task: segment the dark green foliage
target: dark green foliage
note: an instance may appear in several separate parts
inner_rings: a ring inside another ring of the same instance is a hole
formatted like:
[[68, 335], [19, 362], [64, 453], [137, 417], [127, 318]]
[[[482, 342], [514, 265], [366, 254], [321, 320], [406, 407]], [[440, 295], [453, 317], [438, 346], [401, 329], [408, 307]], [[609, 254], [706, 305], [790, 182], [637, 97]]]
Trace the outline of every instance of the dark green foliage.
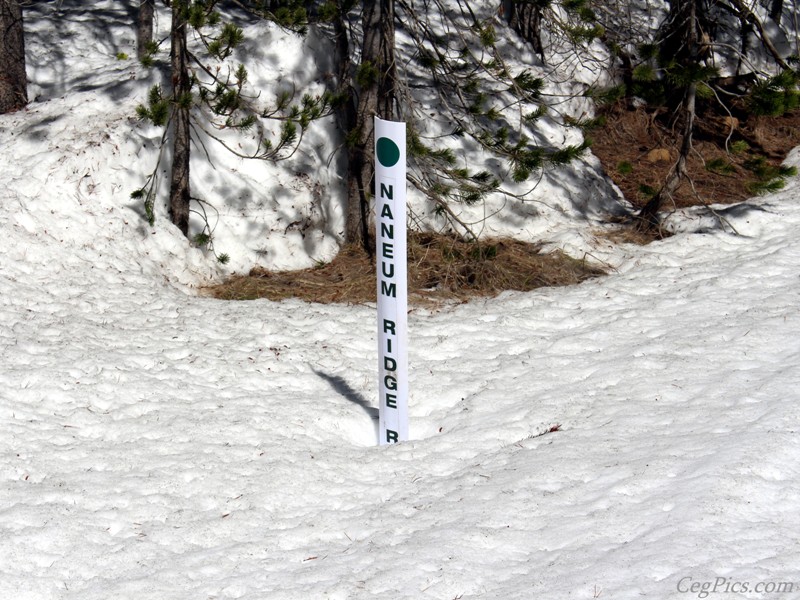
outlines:
[[494, 28], [491, 24], [487, 24], [479, 28], [478, 33], [481, 44], [485, 47], [493, 46], [496, 42], [496, 32]]
[[784, 70], [778, 75], [757, 83], [752, 89], [748, 97], [748, 107], [755, 115], [780, 116], [797, 108], [800, 104], [800, 95], [797, 88], [798, 84], [798, 73], [792, 70]]
[[426, 158], [449, 167], [456, 163], [456, 156], [452, 149], [448, 148], [433, 149], [422, 142], [418, 134], [414, 131], [409, 131], [408, 142], [408, 151], [410, 155], [419, 158]]
[[656, 69], [652, 64], [642, 63], [634, 68], [632, 75], [634, 80], [641, 83], [652, 82], [656, 80], [658, 75]]
[[539, 98], [545, 83], [544, 79], [533, 76], [528, 70], [525, 70], [513, 78], [514, 86], [524, 92], [528, 99], [534, 100]]
[[556, 166], [565, 165], [580, 157], [591, 145], [591, 140], [586, 137], [580, 145], [568, 145], [562, 148], [550, 152], [547, 158], [550, 164]]
[[[250, 0], [250, 7], [254, 12], [286, 29], [302, 34], [306, 33], [308, 21], [307, 7], [310, 3], [304, 0]], [[318, 10], [330, 16], [324, 20], [334, 17], [338, 9], [335, 2], [323, 2]]]
[[784, 180], [797, 174], [797, 170], [795, 167], [777, 166], [771, 165], [764, 156], [756, 156], [744, 163], [744, 167], [753, 173], [758, 179], [760, 183], [768, 183], [778, 179]]
[[622, 175], [627, 175], [633, 173], [633, 167], [630, 162], [626, 161], [622, 161], [617, 164], [617, 171]]
[[[179, 74], [173, 73], [173, 82], [184, 82], [167, 97], [157, 85], [150, 89], [146, 103], [136, 107], [137, 116], [159, 126], [167, 126], [173, 114], [188, 115], [188, 130], [201, 131], [241, 158], [255, 158], [277, 160], [291, 155], [304, 130], [313, 121], [329, 114], [332, 106], [340, 100], [331, 93], [318, 96], [304, 95], [299, 104], [292, 105], [294, 92], [279, 92], [275, 109], [255, 109], [252, 101], [260, 96], [258, 92], [245, 93], [249, 74], [243, 65], [230, 65], [228, 61], [236, 48], [244, 41], [244, 29], [231, 22], [224, 22], [220, 14], [214, 10], [218, 0], [172, 0], [173, 16], [172, 41], [182, 48], [189, 28], [204, 47], [207, 55], [201, 57], [197, 50], [183, 54], [180, 64], [193, 63], [194, 67]], [[305, 4], [303, 0], [270, 0], [268, 4], [259, 0], [244, 0], [240, 6], [272, 20], [285, 27], [300, 31], [306, 22]], [[152, 224], [155, 218], [154, 209], [158, 174], [162, 166], [158, 165], [142, 187], [131, 194], [134, 199], [143, 200], [147, 220]], [[188, 211], [200, 216], [205, 224], [203, 232], [193, 238], [196, 244], [213, 250], [212, 233], [205, 209], [212, 206], [201, 199], [192, 197], [191, 201], [196, 208]], [[245, 131], [255, 130], [256, 147], [250, 155], [215, 132], [226, 129]], [[281, 124], [277, 144], [263, 137], [262, 119], [279, 119]], [[159, 50], [158, 44], [150, 44], [142, 61], [145, 66], [153, 65], [155, 53]], [[227, 262], [228, 256], [215, 254], [220, 262]], [[162, 150], [167, 134], [162, 137]]]
[[368, 61], [363, 61], [357, 69], [355, 79], [357, 84], [362, 87], [370, 87], [376, 83], [380, 74], [379, 73], [377, 67]]
[[140, 105], [136, 107], [136, 114], [140, 119], [147, 120], [157, 126], [163, 126], [167, 123], [170, 113], [170, 104], [169, 99], [163, 96], [160, 86], [155, 85], [151, 88], [148, 95], [148, 106]]
[[210, 38], [207, 44], [207, 49], [210, 55], [219, 60], [225, 60], [233, 51], [238, 46], [244, 41], [243, 29], [231, 23], [225, 23], [219, 35], [215, 37]]
[[682, 65], [672, 61], [662, 66], [667, 83], [678, 88], [685, 88], [694, 83], [706, 82], [711, 79], [719, 76], [719, 72], [717, 68], [698, 63], [694, 63], [686, 65]]
[[203, 247], [208, 245], [212, 241], [211, 235], [205, 232], [202, 232], [195, 235], [193, 239], [194, 244], [199, 247]]
[[738, 140], [733, 142], [730, 146], [730, 151], [735, 154], [739, 154], [746, 151], [750, 148], [749, 144], [743, 140]]
[[718, 157], [707, 161], [705, 165], [706, 170], [715, 173], [726, 175], [735, 173], [735, 167], [725, 158]]
[[762, 195], [779, 191], [785, 187], [786, 183], [785, 179], [781, 178], [776, 178], [764, 181], [753, 181], [747, 184], [747, 188], [749, 192], [755, 195]]
[[327, 2], [323, 2], [317, 9], [317, 18], [322, 22], [329, 22], [341, 14], [340, 9], [336, 2], [329, 1]]
[[570, 40], [575, 44], [585, 44], [601, 37], [604, 33], [603, 27], [597, 24], [580, 24], [565, 28], [566, 32]]
[[597, 16], [591, 7], [589, 0], [562, 0], [562, 6], [568, 13], [571, 19], [560, 25], [568, 37], [574, 44], [579, 45], [586, 44], [603, 36], [605, 32], [604, 28], [597, 22]]
[[156, 182], [157, 182], [155, 174], [153, 173], [142, 188], [136, 190], [131, 193], [131, 199], [144, 200], [143, 204], [145, 212], [145, 216], [149, 224], [153, 226], [155, 222], [155, 214], [154, 210]]
[[153, 66], [154, 62], [154, 58], [159, 49], [159, 44], [152, 40], [148, 40], [145, 45], [144, 52], [141, 57], [140, 62], [144, 67], [149, 68]]
[[548, 113], [548, 107], [542, 103], [536, 110], [530, 112], [523, 115], [523, 120], [526, 124], [531, 125], [544, 116]]
[[572, 119], [568, 117], [564, 119], [567, 124], [580, 128], [584, 133], [588, 133], [605, 125], [606, 121], [606, 117], [602, 115], [596, 117], [577, 120]]
[[191, 92], [187, 92], [176, 99], [176, 103], [180, 109], [191, 109], [193, 102], [193, 95]]
[[531, 147], [525, 149], [519, 148], [512, 157], [512, 178], [515, 182], [519, 183], [528, 179], [534, 171], [538, 170], [543, 167], [546, 155], [544, 149], [536, 147]]
[[641, 184], [638, 187], [639, 193], [648, 198], [654, 197], [657, 192], [655, 188], [646, 184]]
[[432, 52], [424, 48], [420, 48], [418, 52], [417, 59], [422, 67], [429, 69], [433, 69], [437, 67], [440, 63], [439, 58]]
[[601, 106], [613, 104], [626, 96], [626, 89], [624, 85], [612, 86], [614, 87], [602, 88], [592, 87], [587, 89], [584, 93], [584, 96], [593, 99], [597, 104]]

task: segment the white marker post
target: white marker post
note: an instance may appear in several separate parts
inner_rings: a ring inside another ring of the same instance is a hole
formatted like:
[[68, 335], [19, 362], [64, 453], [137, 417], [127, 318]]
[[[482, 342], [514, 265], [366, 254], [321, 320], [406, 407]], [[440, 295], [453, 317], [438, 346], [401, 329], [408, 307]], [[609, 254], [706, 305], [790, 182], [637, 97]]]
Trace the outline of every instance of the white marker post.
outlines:
[[408, 376], [407, 353], [407, 253], [406, 228], [406, 123], [385, 121], [375, 116], [375, 169], [377, 304], [379, 359], [379, 441], [382, 445], [408, 440]]

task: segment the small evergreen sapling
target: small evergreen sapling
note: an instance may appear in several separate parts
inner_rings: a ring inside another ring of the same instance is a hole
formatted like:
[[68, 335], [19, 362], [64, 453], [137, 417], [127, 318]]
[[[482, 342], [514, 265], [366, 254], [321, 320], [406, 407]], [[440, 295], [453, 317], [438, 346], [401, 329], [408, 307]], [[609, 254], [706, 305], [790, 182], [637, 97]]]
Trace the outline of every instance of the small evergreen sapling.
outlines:
[[[159, 157], [155, 167], [142, 186], [132, 193], [132, 197], [143, 200], [146, 216], [151, 225], [155, 219], [155, 203], [159, 180], [158, 174], [169, 127], [175, 125], [171, 191], [175, 188], [176, 176], [185, 179], [184, 200], [170, 194], [170, 216], [188, 237], [188, 213], [198, 215], [203, 223], [203, 230], [194, 241], [201, 246], [213, 248], [213, 229], [209, 224], [205, 208], [209, 203], [188, 193], [188, 158], [184, 160], [184, 170], [176, 175], [177, 158], [181, 152], [189, 152], [190, 140], [212, 139], [240, 158], [282, 160], [292, 156], [306, 129], [314, 121], [331, 114], [333, 96], [304, 94], [299, 103], [294, 103], [294, 91], [278, 92], [275, 107], [257, 106], [259, 91], [249, 89], [247, 68], [242, 64], [231, 65], [232, 54], [245, 40], [244, 29], [224, 19], [216, 9], [217, 0], [172, 0], [171, 60], [173, 89], [166, 92], [158, 85], [151, 87], [146, 103], [137, 106], [136, 113], [139, 118], [165, 129], [159, 145]], [[258, 16], [301, 31], [305, 29], [305, 12], [297, 1], [285, 2], [270, 2], [271, 9], [262, 2], [251, 3], [250, 7]], [[248, 153], [241, 144], [231, 142], [231, 132], [250, 132], [256, 142]], [[144, 66], [153, 65], [160, 45], [150, 42], [141, 60]], [[273, 140], [267, 131], [267, 121], [280, 121], [278, 140]], [[177, 202], [187, 202], [183, 211], [173, 211]], [[175, 217], [180, 212], [185, 215], [179, 223]], [[196, 209], [189, 209], [188, 202], [195, 202]], [[222, 263], [225, 255], [214, 253]], [[188, 126], [178, 127], [185, 118]]]

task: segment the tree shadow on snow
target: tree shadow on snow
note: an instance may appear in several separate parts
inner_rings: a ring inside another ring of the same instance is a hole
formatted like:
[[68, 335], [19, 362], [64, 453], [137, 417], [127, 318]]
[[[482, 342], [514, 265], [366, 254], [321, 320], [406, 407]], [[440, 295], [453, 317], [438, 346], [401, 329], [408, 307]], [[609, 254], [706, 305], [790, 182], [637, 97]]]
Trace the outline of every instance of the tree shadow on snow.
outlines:
[[[116, 101], [120, 101], [136, 91], [136, 83], [131, 78], [131, 69], [135, 69], [135, 33], [137, 10], [134, 3], [115, 3], [113, 8], [91, 5], [78, 0], [61, 0], [55, 3], [33, 0], [25, 5], [23, 15], [25, 21], [26, 43], [39, 49], [39, 54], [29, 55], [27, 68], [30, 82], [41, 88], [37, 100], [53, 98], [71, 91], [102, 91]], [[67, 68], [73, 63], [81, 63], [91, 56], [95, 60], [106, 55], [109, 64], [119, 63], [119, 68], [107, 77], [99, 77], [93, 69], [80, 74]], [[86, 54], [70, 56], [67, 49]], [[130, 31], [129, 36], [120, 36], [120, 31]], [[77, 43], [62, 43], [69, 39], [76, 39]], [[124, 60], [119, 59], [123, 54], [129, 57]]]

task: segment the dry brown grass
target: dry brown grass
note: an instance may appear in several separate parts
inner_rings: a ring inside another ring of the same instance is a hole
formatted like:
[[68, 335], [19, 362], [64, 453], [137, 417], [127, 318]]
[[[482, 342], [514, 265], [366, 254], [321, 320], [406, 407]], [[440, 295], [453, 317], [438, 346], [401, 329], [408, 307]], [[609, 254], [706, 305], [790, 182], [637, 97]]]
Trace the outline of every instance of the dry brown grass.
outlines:
[[[475, 243], [462, 241], [452, 236], [429, 233], [410, 233], [408, 243], [408, 276], [409, 302], [416, 305], [452, 301], [465, 301], [473, 297], [494, 296], [505, 290], [528, 291], [539, 287], [569, 285], [604, 274], [603, 270], [584, 261], [574, 259], [560, 252], [542, 253], [539, 245], [512, 240], [484, 240]], [[265, 298], [276, 300], [293, 298], [322, 303], [367, 303], [376, 301], [376, 283], [375, 266], [361, 249], [348, 247], [343, 249], [332, 262], [301, 271], [287, 272], [272, 272], [256, 267], [247, 275], [234, 277], [222, 284], [206, 289], [208, 294], [219, 299], [242, 300]]]
[[[746, 166], [748, 161], [760, 156], [773, 166], [778, 166], [791, 149], [800, 143], [800, 111], [778, 117], [754, 117], [738, 111], [736, 119], [707, 110], [698, 112], [693, 147], [687, 166], [693, 184], [684, 181], [673, 196], [673, 203], [665, 209], [716, 203], [725, 204], [740, 202], [754, 196], [750, 185], [758, 179]], [[635, 109], [621, 103], [604, 110], [605, 124], [592, 132], [592, 151], [601, 161], [607, 174], [619, 186], [627, 200], [640, 209], [663, 184], [678, 155], [681, 142], [680, 127], [670, 126], [666, 113]], [[745, 142], [749, 150], [738, 152], [730, 151], [733, 142]], [[715, 161], [726, 166], [724, 170], [709, 168]]]

